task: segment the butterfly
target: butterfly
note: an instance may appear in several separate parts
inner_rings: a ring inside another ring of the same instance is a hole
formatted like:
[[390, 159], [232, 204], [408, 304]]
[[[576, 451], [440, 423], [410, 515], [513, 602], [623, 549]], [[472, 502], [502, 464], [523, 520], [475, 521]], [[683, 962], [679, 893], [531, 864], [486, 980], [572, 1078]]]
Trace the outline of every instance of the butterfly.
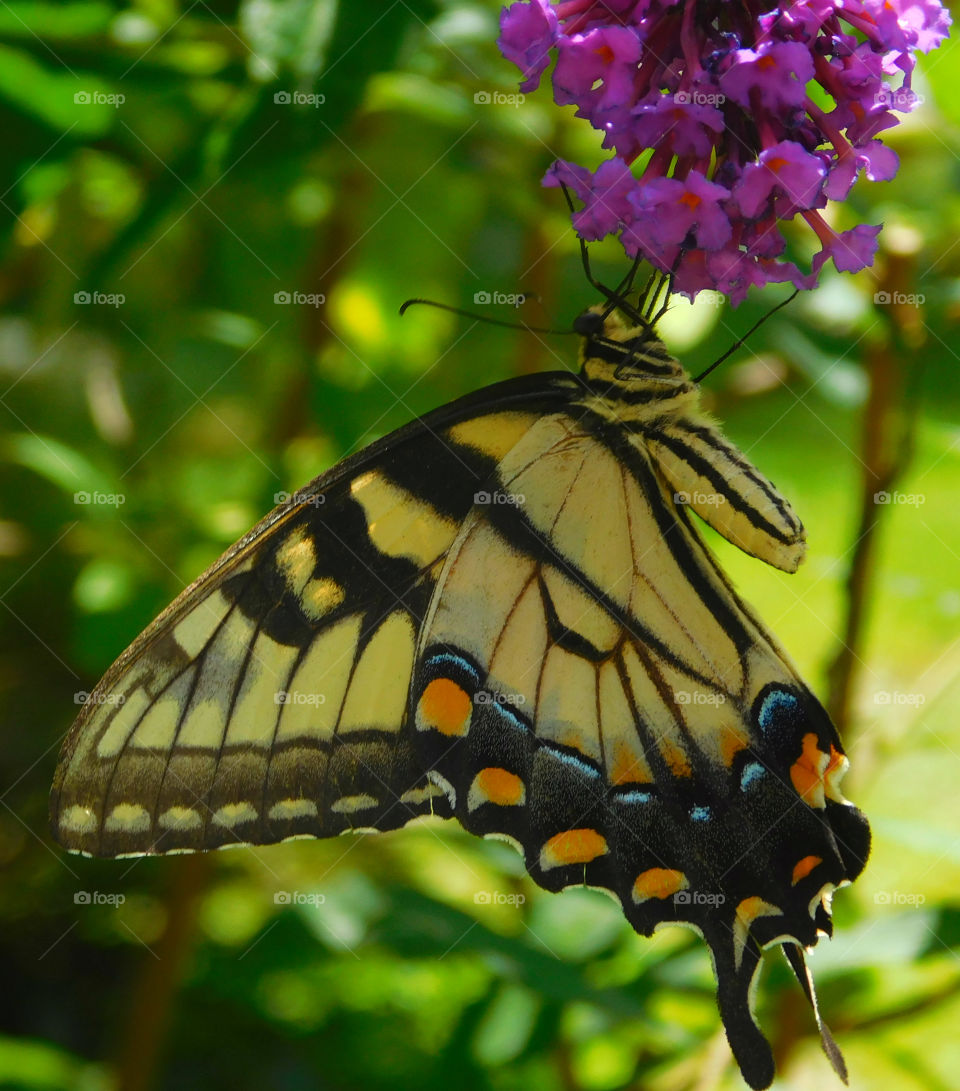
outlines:
[[50, 801], [53, 835], [69, 850], [109, 858], [398, 828], [424, 814], [455, 818], [473, 834], [505, 838], [521, 852], [531, 879], [551, 892], [583, 884], [612, 893], [639, 934], [666, 924], [687, 924], [702, 934], [713, 956], [720, 1016], [743, 1076], [754, 1089], [769, 1086], [774, 1074], [773, 1054], [752, 1013], [751, 988], [766, 946], [781, 944], [816, 1015], [825, 1051], [845, 1078], [843, 1060], [819, 1014], [803, 951], [831, 932], [831, 893], [861, 873], [869, 851], [868, 823], [839, 791], [847, 763], [836, 730], [780, 645], [738, 596], [699, 535], [691, 511], [746, 553], [791, 573], [806, 549], [804, 529], [784, 497], [698, 409], [698, 387], [658, 339], [649, 306], [609, 292], [610, 302], [583, 313], [574, 325], [582, 340], [579, 372], [528, 375], [492, 385], [419, 418], [342, 462], [282, 503], [175, 600], [120, 657], [89, 697], [63, 746]]

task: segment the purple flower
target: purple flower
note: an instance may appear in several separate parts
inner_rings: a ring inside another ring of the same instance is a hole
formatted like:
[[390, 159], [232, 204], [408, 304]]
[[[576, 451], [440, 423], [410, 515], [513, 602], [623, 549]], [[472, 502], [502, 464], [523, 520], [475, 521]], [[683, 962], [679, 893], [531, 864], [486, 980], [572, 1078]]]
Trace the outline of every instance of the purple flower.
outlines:
[[555, 101], [560, 105], [577, 104], [577, 116], [589, 119], [594, 127], [606, 132], [605, 147], [617, 147], [612, 135], [629, 126], [631, 111], [636, 101], [635, 79], [642, 46], [638, 32], [633, 28], [614, 26], [560, 39], [553, 80]]
[[824, 244], [822, 250], [814, 257], [812, 265], [814, 275], [818, 273], [827, 260], [832, 259], [838, 271], [845, 272], [857, 272], [872, 265], [879, 241], [878, 237], [882, 225], [870, 225], [862, 224], [842, 233], [836, 233], [817, 215], [818, 222], [810, 222]]
[[914, 35], [913, 46], [917, 51], [928, 52], [938, 47], [948, 35], [951, 22], [950, 13], [936, 0], [921, 0], [906, 7], [901, 16], [901, 23], [905, 24]]
[[[555, 46], [554, 97], [602, 133], [601, 146], [614, 154], [595, 171], [560, 161], [547, 173], [546, 185], [567, 184], [583, 203], [573, 221], [582, 238], [597, 239], [616, 232], [630, 256], [643, 255], [661, 270], [675, 273], [675, 289], [691, 296], [708, 287], [724, 291], [737, 304], [751, 286], [783, 281], [809, 289], [828, 259], [841, 271], [854, 271], [872, 263], [879, 228], [865, 224], [837, 234], [817, 210], [844, 200], [861, 172], [871, 181], [889, 181], [898, 170], [898, 159], [879, 137], [919, 101], [909, 85], [917, 52], [936, 48], [949, 31], [950, 17], [939, 0], [791, 0], [773, 8], [759, 0], [588, 0], [532, 1], [512, 4], [502, 15], [501, 49], [523, 72], [525, 91], [535, 86], [548, 63], [546, 52]], [[787, 258], [782, 223], [800, 215], [817, 235], [821, 248], [807, 273]]]
[[732, 64], [719, 80], [722, 92], [744, 107], [751, 108], [753, 94], [769, 108], [802, 106], [806, 98], [806, 84], [814, 76], [814, 62], [808, 47], [798, 42], [765, 42], [757, 49], [739, 49], [733, 55]]
[[501, 32], [498, 44], [504, 56], [520, 68], [525, 76], [520, 88], [524, 92], [535, 90], [539, 86], [540, 78], [550, 61], [550, 50], [556, 43], [559, 31], [556, 11], [548, 0], [534, 0], [530, 3], [515, 3], [501, 12], [500, 22]]
[[616, 158], [604, 162], [593, 175], [584, 168], [558, 160], [548, 171], [543, 183], [549, 186], [564, 184], [575, 192], [585, 206], [574, 215], [573, 224], [579, 235], [587, 241], [595, 241], [615, 232], [633, 217], [629, 198], [639, 185], [624, 160]]
[[822, 159], [805, 151], [800, 145], [790, 141], [783, 141], [761, 152], [757, 162], [748, 164], [743, 170], [740, 181], [734, 189], [734, 197], [740, 209], [746, 217], [753, 218], [760, 215], [773, 196], [773, 209], [778, 218], [789, 219], [796, 211], [813, 207], [819, 195], [827, 171]]
[[724, 246], [731, 238], [732, 228], [729, 217], [723, 205], [730, 196], [730, 191], [709, 181], [699, 172], [693, 171], [684, 180], [659, 177], [630, 194], [628, 200], [649, 229], [649, 244], [654, 251], [664, 254], [675, 248], [687, 245], [705, 250], [716, 250]]
[[888, 181], [896, 175], [899, 165], [899, 159], [895, 152], [876, 139], [868, 143], [865, 148], [855, 149], [850, 145], [846, 151], [842, 151], [836, 165], [832, 167], [824, 189], [825, 196], [832, 200], [845, 200], [861, 168], [870, 181]]
[[695, 101], [689, 92], [679, 92], [675, 95], [659, 95], [655, 102], [642, 104], [633, 109], [633, 134], [642, 147], [655, 147], [666, 144], [676, 156], [708, 157], [718, 136], [722, 132], [724, 125], [723, 113], [716, 105]]

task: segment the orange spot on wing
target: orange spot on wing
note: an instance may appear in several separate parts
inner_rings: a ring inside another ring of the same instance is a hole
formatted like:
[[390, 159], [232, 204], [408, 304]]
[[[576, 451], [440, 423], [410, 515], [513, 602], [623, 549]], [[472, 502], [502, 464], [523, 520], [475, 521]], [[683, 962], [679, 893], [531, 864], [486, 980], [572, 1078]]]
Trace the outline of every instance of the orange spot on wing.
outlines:
[[448, 736], [457, 736], [466, 734], [469, 728], [472, 711], [472, 703], [470, 697], [459, 685], [447, 678], [437, 678], [429, 683], [420, 698], [419, 705], [420, 715], [424, 724], [435, 729]]
[[610, 782], [615, 785], [619, 785], [627, 783], [649, 783], [652, 779], [642, 758], [621, 741], [615, 744], [612, 764], [609, 774]]
[[815, 867], [822, 863], [822, 858], [815, 855], [809, 855], [800, 859], [793, 868], [792, 877], [792, 885], [796, 885], [801, 880], [809, 875]]
[[743, 926], [748, 927], [756, 920], [761, 917], [781, 914], [782, 912], [779, 908], [767, 902], [759, 896], [755, 895], [742, 900], [736, 908], [736, 915], [739, 921]]
[[521, 778], [505, 769], [496, 767], [487, 767], [478, 773], [475, 780], [478, 790], [486, 797], [487, 801], [495, 804], [508, 806], [522, 804], [525, 798], [525, 787]]
[[691, 777], [692, 769], [689, 761], [683, 750], [675, 744], [669, 741], [664, 741], [661, 750], [664, 759], [675, 777]]
[[723, 729], [720, 741], [721, 756], [725, 766], [731, 768], [736, 755], [748, 746], [750, 740], [739, 730], [732, 725]]
[[605, 838], [597, 831], [589, 828], [580, 828], [559, 833], [547, 840], [541, 851], [541, 866], [545, 869], [574, 864], [585, 864], [606, 853], [608, 849]]
[[639, 903], [650, 898], [657, 898], [662, 900], [672, 896], [680, 890], [687, 889], [689, 884], [684, 872], [675, 869], [657, 868], [651, 868], [639, 874], [633, 885], [632, 895], [634, 902]]
[[827, 760], [827, 755], [819, 749], [817, 737], [814, 733], [806, 733], [803, 738], [801, 755], [791, 767], [790, 774], [793, 785], [800, 797], [811, 806], [824, 807], [823, 788], [823, 773]]

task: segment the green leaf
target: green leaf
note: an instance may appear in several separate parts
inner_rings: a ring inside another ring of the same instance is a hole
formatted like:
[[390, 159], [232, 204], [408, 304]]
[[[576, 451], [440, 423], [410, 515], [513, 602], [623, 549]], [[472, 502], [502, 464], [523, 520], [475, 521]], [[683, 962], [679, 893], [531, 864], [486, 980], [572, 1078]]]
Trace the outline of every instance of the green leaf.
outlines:
[[54, 129], [74, 132], [75, 136], [96, 136], [107, 132], [116, 122], [117, 112], [126, 97], [121, 93], [116, 93], [102, 78], [83, 74], [51, 70], [20, 50], [0, 45], [0, 97]]
[[110, 4], [94, 2], [79, 2], [50, 4], [25, 2], [19, 3], [13, 1], [0, 4], [0, 34], [7, 38], [21, 38], [34, 43], [39, 37], [47, 41], [61, 39], [66, 40], [102, 34], [106, 32], [114, 16], [114, 9]]
[[103, 502], [90, 499], [95, 495], [119, 495], [119, 491], [109, 477], [75, 449], [49, 436], [22, 433], [5, 437], [0, 444], [0, 454], [12, 463], [30, 469], [66, 492], [73, 494], [75, 502], [80, 505], [102, 506]]

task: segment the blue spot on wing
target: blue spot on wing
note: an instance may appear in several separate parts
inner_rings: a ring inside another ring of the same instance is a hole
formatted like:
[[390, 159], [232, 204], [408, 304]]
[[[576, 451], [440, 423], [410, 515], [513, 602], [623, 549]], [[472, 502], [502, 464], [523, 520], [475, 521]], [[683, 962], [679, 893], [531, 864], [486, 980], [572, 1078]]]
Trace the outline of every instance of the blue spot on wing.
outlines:
[[470, 675], [478, 686], [480, 680], [476, 668], [464, 657], [448, 652], [443, 652], [431, 656], [426, 660], [424, 665], [429, 669], [439, 669], [439, 673], [446, 673], [452, 667]]
[[793, 693], [785, 689], [773, 688], [767, 694], [763, 700], [758, 716], [759, 726], [764, 735], [778, 733], [785, 728], [789, 729], [795, 725], [797, 716], [801, 708], [800, 703]]
[[699, 805], [693, 807], [690, 812], [690, 819], [696, 821], [710, 821], [712, 814], [710, 807]]
[[595, 778], [601, 775], [599, 770], [593, 764], [582, 758], [570, 753], [556, 749], [550, 746], [544, 747], [548, 752], [559, 760], [576, 768], [585, 775]]
[[638, 790], [630, 790], [616, 795], [615, 798], [618, 802], [631, 804], [636, 803], [644, 804], [652, 801], [654, 797], [652, 793], [648, 791]]
[[763, 765], [757, 762], [752, 762], [745, 766], [741, 775], [741, 789], [745, 790], [764, 776], [766, 771]]
[[526, 731], [530, 730], [528, 723], [513, 711], [511, 707], [496, 701], [486, 706], [493, 708], [495, 712], [508, 722], [510, 726], [518, 730]]

